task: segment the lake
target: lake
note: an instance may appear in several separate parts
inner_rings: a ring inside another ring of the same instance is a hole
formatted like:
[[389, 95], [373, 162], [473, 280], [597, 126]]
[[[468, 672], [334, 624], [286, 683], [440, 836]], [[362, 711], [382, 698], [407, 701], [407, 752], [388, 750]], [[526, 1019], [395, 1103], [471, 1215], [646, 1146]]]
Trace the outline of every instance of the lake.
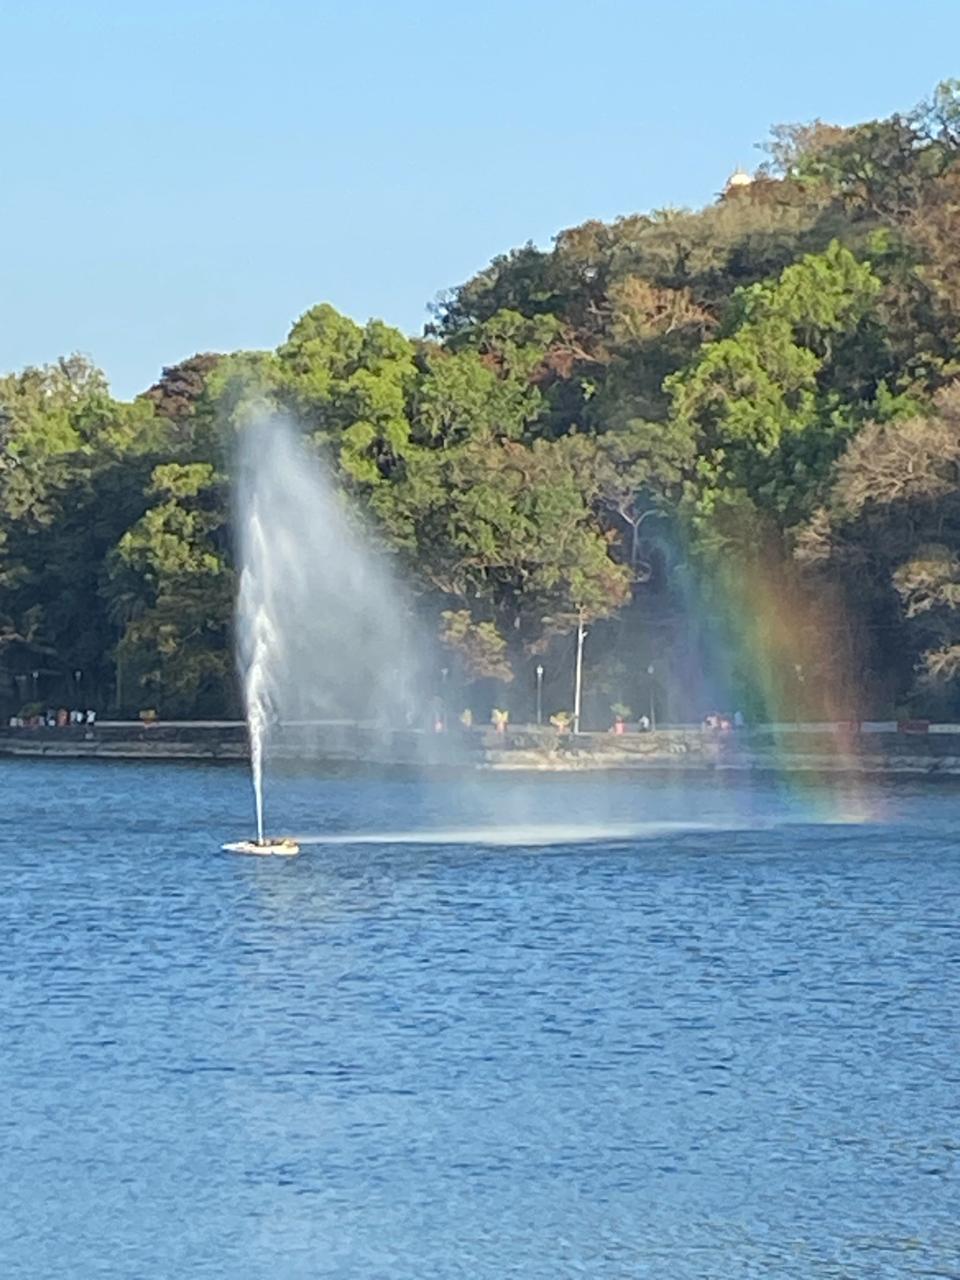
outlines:
[[767, 780], [488, 776], [465, 787], [444, 779], [292, 776], [268, 785], [268, 828], [335, 842], [307, 844], [300, 859], [249, 859], [221, 852], [222, 842], [249, 834], [251, 805], [246, 773], [231, 767], [0, 761], [2, 902], [0, 1023], [0, 1276], [11, 1277], [452, 1280], [607, 1278], [956, 1276], [960, 1267], [960, 875], [958, 786], [898, 783], [802, 794]]

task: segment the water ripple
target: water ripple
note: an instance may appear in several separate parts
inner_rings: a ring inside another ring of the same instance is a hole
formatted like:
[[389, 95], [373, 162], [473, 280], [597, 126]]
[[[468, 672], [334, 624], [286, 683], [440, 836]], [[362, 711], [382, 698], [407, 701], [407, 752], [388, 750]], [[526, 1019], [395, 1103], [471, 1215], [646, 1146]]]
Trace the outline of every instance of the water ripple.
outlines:
[[[886, 826], [819, 826], [788, 796], [766, 783], [607, 786], [593, 778], [531, 788], [511, 778], [464, 793], [416, 781], [290, 779], [274, 784], [270, 805], [288, 830], [326, 830], [339, 838], [290, 861], [234, 858], [219, 851], [249, 808], [245, 777], [229, 769], [2, 763], [6, 811], [26, 818], [1, 830], [4, 926], [0, 940], [0, 1131], [5, 1193], [0, 1225], [0, 1273], [5, 1277], [300, 1277], [565, 1280], [569, 1277], [895, 1277], [959, 1275], [960, 1051], [960, 884], [954, 791], [907, 786], [888, 796]], [[544, 827], [538, 810], [550, 811], [551, 842], [515, 837]], [[428, 834], [468, 829], [484, 838], [438, 842]], [[514, 841], [490, 839], [499, 820]]]

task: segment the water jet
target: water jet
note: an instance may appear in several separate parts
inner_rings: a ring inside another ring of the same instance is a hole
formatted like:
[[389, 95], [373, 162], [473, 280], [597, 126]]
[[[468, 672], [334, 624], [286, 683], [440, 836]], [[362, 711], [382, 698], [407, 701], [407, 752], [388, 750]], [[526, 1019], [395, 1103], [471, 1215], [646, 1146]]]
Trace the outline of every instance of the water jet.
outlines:
[[266, 838], [264, 820], [265, 775], [272, 745], [280, 743], [286, 757], [323, 744], [347, 724], [378, 759], [389, 759], [397, 744], [396, 731], [414, 726], [426, 703], [417, 696], [417, 662], [409, 613], [384, 562], [359, 525], [359, 519], [305, 438], [287, 420], [265, 410], [240, 430], [233, 506], [240, 577], [236, 608], [237, 655], [245, 703], [255, 807], [256, 838], [234, 852], [291, 854], [290, 841]]

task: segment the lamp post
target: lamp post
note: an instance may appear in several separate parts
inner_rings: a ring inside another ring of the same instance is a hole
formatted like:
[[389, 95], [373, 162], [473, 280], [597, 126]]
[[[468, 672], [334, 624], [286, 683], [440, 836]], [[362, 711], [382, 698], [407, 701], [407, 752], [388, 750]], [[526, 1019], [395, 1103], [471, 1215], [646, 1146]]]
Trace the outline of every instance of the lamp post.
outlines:
[[582, 696], [583, 650], [586, 633], [582, 607], [578, 613], [577, 641], [574, 694], [573, 729], [574, 735], [579, 734]]
[[33, 700], [35, 703], [38, 699], [38, 682], [40, 673], [38, 669], [32, 670], [33, 694]]
[[448, 713], [447, 702], [447, 681], [449, 670], [446, 666], [441, 669], [441, 708], [442, 726], [444, 733], [447, 728]]
[[543, 664], [538, 662], [536, 669], [536, 717], [538, 726], [542, 726], [542, 686], [544, 671]]
[[653, 678], [655, 669], [652, 663], [647, 666], [647, 673], [650, 678], [649, 689], [650, 721], [651, 731], [656, 731], [656, 719]]

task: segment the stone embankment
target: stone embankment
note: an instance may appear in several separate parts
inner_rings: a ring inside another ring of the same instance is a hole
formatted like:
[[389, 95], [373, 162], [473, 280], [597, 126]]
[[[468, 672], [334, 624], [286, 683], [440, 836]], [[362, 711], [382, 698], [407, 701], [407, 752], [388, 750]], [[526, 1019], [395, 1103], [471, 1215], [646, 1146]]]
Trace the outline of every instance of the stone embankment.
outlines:
[[727, 732], [694, 728], [668, 729], [656, 732], [623, 734], [587, 734], [538, 742], [517, 734], [515, 742], [486, 748], [483, 762], [488, 768], [554, 770], [675, 770], [828, 772], [960, 775], [960, 725], [931, 725], [924, 722], [870, 722], [862, 724], [802, 725], [771, 725]]
[[248, 746], [244, 724], [237, 722], [191, 722], [143, 724], [134, 722], [99, 722], [92, 726], [72, 725], [61, 727], [5, 727], [0, 730], [0, 756], [14, 757], [132, 759], [161, 760], [244, 760], [248, 758]]
[[[960, 775], [960, 725], [893, 724], [814, 726], [780, 725], [728, 732], [682, 728], [643, 733], [561, 735], [532, 727], [513, 728], [503, 735], [485, 730], [439, 734], [388, 732], [349, 721], [288, 725], [275, 734], [273, 754], [282, 759], [332, 766], [409, 767], [552, 772], [597, 771], [754, 771], [843, 772], [926, 775]], [[209, 761], [243, 761], [249, 757], [244, 723], [226, 722], [107, 722], [58, 728], [5, 728], [0, 731], [0, 756], [18, 757]]]

